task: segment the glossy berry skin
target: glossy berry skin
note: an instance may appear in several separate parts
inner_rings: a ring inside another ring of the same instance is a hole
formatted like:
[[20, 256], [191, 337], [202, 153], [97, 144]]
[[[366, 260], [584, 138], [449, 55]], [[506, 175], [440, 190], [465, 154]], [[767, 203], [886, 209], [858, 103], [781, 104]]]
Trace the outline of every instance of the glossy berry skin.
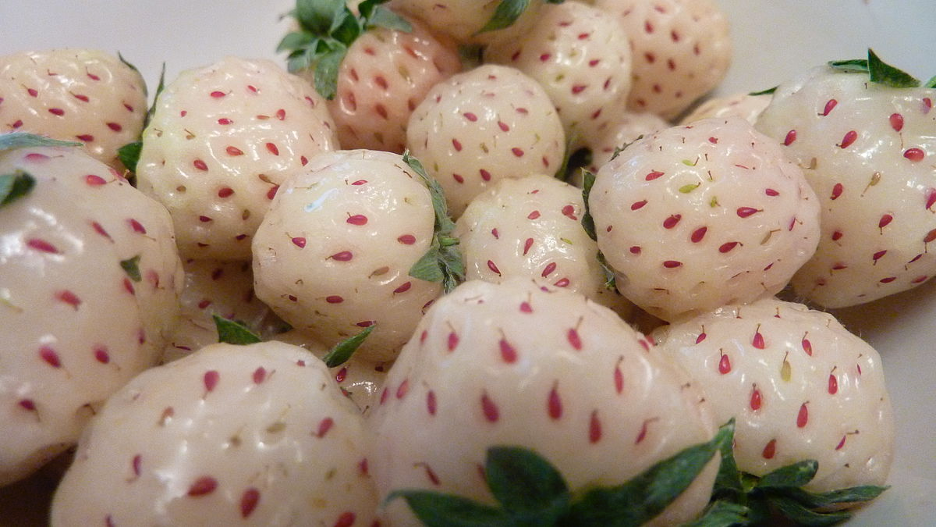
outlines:
[[936, 237], [936, 185], [933, 175], [933, 162], [936, 158], [936, 109], [936, 89], [914, 88], [893, 88], [869, 82], [866, 74], [839, 73], [823, 66], [811, 70], [777, 88], [771, 103], [757, 121], [757, 128], [785, 145], [786, 154], [802, 167], [811, 186], [815, 189], [822, 207], [822, 231], [817, 253], [792, 280], [797, 294], [819, 305], [834, 308], [864, 303], [919, 286], [936, 274], [936, 257], [931, 247]]
[[[588, 169], [593, 173], [597, 173], [600, 168], [614, 157], [616, 152], [643, 136], [648, 136], [671, 126], [668, 122], [655, 114], [647, 112], [624, 112], [615, 116], [614, 120], [604, 132], [590, 139], [587, 146], [590, 150], [592, 158]], [[573, 176], [573, 181], [578, 187], [582, 187], [581, 171], [577, 171]]]
[[111, 54], [89, 49], [59, 49], [57, 50], [27, 51], [0, 57], [0, 132], [29, 132], [68, 141], [77, 141], [83, 143], [85, 150], [96, 159], [121, 171], [123, 167], [117, 156], [117, 149], [136, 140], [142, 130], [147, 107], [147, 90], [143, 79], [138, 71]]
[[894, 450], [894, 418], [879, 354], [869, 345], [845, 329], [832, 315], [809, 309], [804, 305], [767, 298], [748, 305], [730, 305], [654, 332], [660, 351], [687, 369], [705, 393], [719, 420], [737, 419], [734, 452], [740, 470], [760, 476], [784, 466], [808, 459], [818, 460], [818, 473], [806, 489], [817, 492], [867, 485], [885, 485]]
[[[652, 345], [609, 310], [567, 290], [545, 287], [527, 279], [514, 279], [498, 284], [469, 280], [438, 301], [425, 316], [390, 371], [381, 398], [368, 423], [374, 433], [369, 462], [381, 497], [396, 489], [415, 488], [456, 494], [480, 501], [490, 501], [482, 470], [488, 446], [515, 445], [535, 450], [558, 467], [573, 493], [594, 485], [619, 484], [683, 448], [710, 439], [715, 430], [702, 399], [687, 375], [659, 356]], [[660, 524], [679, 524], [691, 520], [708, 501], [716, 467], [713, 463], [675, 503], [654, 520]], [[386, 511], [390, 523], [408, 525], [415, 522], [404, 501], [392, 501]]]
[[148, 525], [177, 526], [372, 525], [377, 500], [367, 468], [362, 417], [356, 407], [340, 393], [323, 363], [301, 348], [274, 341], [245, 346], [214, 344], [175, 362], [143, 372], [115, 394], [97, 414], [80, 442], [74, 461], [56, 492], [51, 511], [52, 525]]
[[818, 201], [800, 169], [785, 157], [779, 143], [759, 133], [743, 118], [712, 119], [669, 128], [635, 142], [599, 170], [589, 200], [599, 247], [617, 276], [617, 288], [627, 297], [649, 313], [668, 321], [715, 309], [723, 304], [748, 302], [779, 292], [803, 263], [811, 257], [818, 242], [819, 224]]
[[703, 119], [715, 117], [724, 118], [732, 116], [743, 118], [753, 125], [772, 100], [770, 94], [754, 95], [745, 92], [719, 97], [715, 97], [708, 99], [690, 112], [681, 118], [681, 124], [686, 124]]
[[186, 71], [168, 85], [158, 99], [153, 119], [143, 135], [143, 146], [137, 170], [139, 188], [165, 205], [173, 218], [181, 255], [185, 258], [249, 261], [251, 240], [280, 184], [290, 175], [299, 172], [316, 153], [337, 149], [335, 126], [322, 99], [307, 82], [286, 72], [272, 61], [227, 57], [210, 66]]
[[[27, 147], [0, 153], [0, 174], [29, 173], [36, 181], [35, 187], [25, 196], [0, 208], [0, 330], [4, 345], [0, 371], [0, 485], [16, 481], [74, 444], [98, 405], [135, 375], [154, 364], [170, 337], [180, 310], [179, 297], [182, 285], [182, 270], [174, 241], [171, 221], [164, 208], [132, 187], [118, 172], [76, 148]], [[132, 262], [138, 276], [127, 273], [127, 263]]]

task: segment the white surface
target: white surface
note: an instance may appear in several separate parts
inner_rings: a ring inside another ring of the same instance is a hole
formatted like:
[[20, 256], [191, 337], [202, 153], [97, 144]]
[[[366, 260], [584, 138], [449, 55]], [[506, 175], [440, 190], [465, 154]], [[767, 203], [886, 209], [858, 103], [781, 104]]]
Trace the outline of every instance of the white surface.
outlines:
[[[168, 81], [181, 70], [208, 64], [227, 54], [278, 59], [274, 48], [288, 25], [279, 18], [292, 6], [289, 0], [150, 0], [0, 0], [0, 55], [20, 50], [59, 47], [88, 47], [120, 52], [141, 71], [154, 88], [163, 60], [166, 64]], [[925, 80], [936, 74], [936, 1], [924, 0], [719, 0], [731, 18], [736, 60], [718, 93], [725, 94], [770, 88], [806, 68], [833, 59], [862, 58], [869, 46], [887, 61]], [[936, 401], [936, 280], [915, 290], [871, 304], [837, 313], [851, 330], [861, 335], [881, 352], [895, 408], [898, 429], [897, 455], [891, 478], [892, 489], [853, 519], [853, 525], [936, 525], [936, 421], [931, 417]]]

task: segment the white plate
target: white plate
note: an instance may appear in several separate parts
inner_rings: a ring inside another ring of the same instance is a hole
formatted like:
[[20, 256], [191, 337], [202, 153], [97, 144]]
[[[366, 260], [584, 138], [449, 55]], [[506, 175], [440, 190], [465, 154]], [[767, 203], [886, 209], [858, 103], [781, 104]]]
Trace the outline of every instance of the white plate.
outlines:
[[[120, 52], [141, 70], [152, 88], [165, 61], [168, 81], [183, 69], [210, 64], [225, 55], [283, 60], [274, 50], [287, 25], [279, 17], [293, 5], [289, 0], [164, 0], [156, 1], [128, 0], [1, 0], [0, 5], [0, 55], [21, 50], [60, 47], [85, 47]], [[736, 59], [718, 94], [728, 94], [769, 88], [811, 66], [833, 59], [863, 58], [871, 46], [882, 58], [924, 80], [936, 74], [936, 12], [932, 0], [823, 0], [817, 3], [800, 0], [719, 0], [731, 19]], [[871, 304], [837, 312], [845, 324], [880, 350], [894, 404], [898, 432], [895, 463], [891, 476], [892, 489], [852, 519], [851, 525], [936, 525], [936, 421], [932, 420], [936, 399], [936, 280], [912, 291]]]

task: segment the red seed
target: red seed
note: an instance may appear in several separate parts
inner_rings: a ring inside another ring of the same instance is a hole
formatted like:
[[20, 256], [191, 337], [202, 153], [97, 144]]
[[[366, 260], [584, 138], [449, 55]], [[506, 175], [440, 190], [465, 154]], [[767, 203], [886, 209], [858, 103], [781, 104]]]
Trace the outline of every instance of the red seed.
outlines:
[[218, 197], [223, 198], [227, 198], [234, 194], [234, 190], [228, 187], [226, 187], [219, 189], [217, 193]]
[[754, 335], [752, 341], [752, 345], [753, 347], [761, 350], [765, 348], [765, 341], [762, 334], [758, 330]]
[[561, 400], [557, 388], [557, 384], [554, 384], [548, 396], [547, 403], [547, 411], [550, 418], [554, 420], [558, 420], [562, 417], [563, 409]]
[[42, 239], [34, 239], [36, 238], [27, 240], [27, 246], [35, 250], [47, 253], [51, 253], [58, 254], [59, 250], [55, 246], [48, 242]]
[[103, 185], [107, 183], [105, 179], [97, 175], [92, 175], [90, 174], [85, 176], [85, 182], [90, 186], [98, 186]]
[[775, 456], [776, 452], [776, 440], [772, 438], [765, 446], [762, 452], [762, 457], [765, 459], [771, 459]]
[[416, 236], [409, 234], [405, 234], [397, 238], [398, 242], [405, 245], [411, 245], [415, 244], [416, 240]]
[[304, 237], [293, 237], [291, 240], [294, 245], [300, 248], [304, 248], [306, 246], [307, 242], [306, 238]]
[[335, 526], [338, 527], [348, 527], [353, 525], [356, 519], [356, 515], [352, 512], [348, 511], [344, 511], [339, 517], [336, 521]]
[[281, 121], [285, 120], [286, 116], [286, 112], [285, 110], [281, 108], [276, 111], [275, 115], [277, 119]]
[[721, 253], [725, 253], [729, 252], [735, 248], [739, 243], [735, 241], [731, 242], [730, 242], [722, 244], [719, 248], [719, 252]]
[[760, 211], [756, 209], [751, 207], [739, 207], [736, 212], [738, 216], [742, 218], [746, 218], [752, 216]]
[[512, 363], [516, 362], [517, 358], [517, 353], [515, 348], [505, 339], [501, 339], [499, 342], [499, 347], [502, 360], [507, 363]]
[[426, 399], [427, 410], [429, 414], [435, 416], [437, 409], [437, 405], [436, 396], [433, 390], [429, 390], [427, 394], [427, 401]]
[[761, 392], [757, 389], [755, 385], [750, 398], [750, 408], [755, 411], [759, 410], [762, 404], [762, 397]]
[[813, 354], [813, 350], [811, 344], [811, 343], [808, 339], [804, 338], [801, 343], [802, 346], [807, 355], [812, 356]]
[[23, 399], [18, 401], [18, 405], [22, 408], [28, 411], [36, 411], [36, 405], [34, 401], [30, 399]]
[[220, 374], [215, 370], [208, 370], [203, 376], [203, 382], [206, 389], [209, 392], [213, 391], [220, 379]]
[[276, 156], [278, 156], [279, 152], [278, 148], [275, 144], [271, 142], [267, 142], [265, 145], [267, 151]]
[[567, 339], [569, 343], [574, 349], [578, 351], [582, 350], [582, 342], [581, 338], [579, 334], [575, 328], [570, 328], [567, 333]]
[[675, 227], [681, 220], [681, 214], [674, 214], [666, 218], [663, 223], [663, 227], [667, 229], [671, 229]]
[[207, 171], [208, 169], [207, 165], [204, 161], [200, 159], [197, 159], [193, 161], [193, 166], [197, 169], [201, 171]]
[[883, 228], [893, 221], [893, 216], [889, 214], [885, 214], [883, 215], [882, 215], [879, 221], [879, 228]]
[[508, 132], [510, 129], [509, 125], [505, 123], [502, 121], [498, 121], [498, 127], [504, 132]]
[[218, 124], [223, 126], [230, 125], [234, 122], [231, 119], [227, 118], [219, 118], [217, 121]]
[[111, 130], [115, 132], [118, 132], [122, 131], [122, 127], [120, 124], [113, 122], [108, 122], [107, 125]]
[[881, 250], [873, 254], [872, 258], [875, 263], [881, 258], [886, 255], [887, 251], [888, 250]]
[[82, 302], [80, 298], [76, 294], [69, 290], [64, 290], [56, 293], [56, 298], [60, 301], [70, 305], [76, 309], [77, 309]]
[[614, 375], [614, 380], [615, 390], [617, 394], [622, 394], [624, 387], [624, 378], [622, 370], [620, 368], [620, 360], [615, 368]]
[[334, 304], [339, 304], [343, 302], [344, 301], [343, 297], [336, 295], [330, 295], [332, 296], [327, 296], [325, 299], [327, 303]]
[[837, 100], [833, 99], [830, 99], [825, 105], [823, 112], [821, 115], [826, 116], [828, 116], [830, 112], [834, 109], [837, 104]]
[[478, 118], [476, 114], [470, 112], [466, 112], [462, 114], [468, 121], [472, 122], [476, 122]]
[[838, 384], [836, 376], [830, 373], [828, 381], [828, 394], [832, 395], [836, 394], [838, 390]]
[[796, 138], [797, 138], [797, 134], [796, 130], [790, 130], [786, 135], [783, 144], [786, 146], [788, 146], [794, 142], [795, 142]]
[[99, 362], [103, 364], [108, 364], [110, 361], [109, 353], [105, 347], [101, 346], [94, 349], [94, 353], [95, 359]]
[[601, 440], [602, 434], [602, 425], [597, 415], [597, 409], [591, 413], [589, 428], [589, 442], [593, 444]]
[[458, 335], [454, 332], [449, 332], [447, 339], [447, 347], [449, 352], [452, 352], [458, 346], [459, 340]]
[[703, 226], [695, 230], [691, 235], [690, 240], [694, 243], [698, 243], [702, 241], [707, 231], [707, 227]]
[[891, 126], [895, 131], [900, 132], [904, 125], [904, 119], [902, 115], [898, 113], [894, 113], [890, 115], [889, 120]]
[[564, 206], [561, 211], [563, 215], [573, 220], [577, 220], [575, 213], [575, 207], [570, 204]]
[[839, 146], [844, 149], [852, 145], [858, 136], [856, 131], [852, 130], [844, 135], [842, 140]]
[[351, 225], [362, 226], [367, 224], [368, 219], [365, 215], [357, 214], [358, 215], [353, 215], [347, 218], [346, 222]]
[[66, 113], [63, 109], [57, 108], [51, 108], [47, 110], [50, 113], [57, 116], [62, 116]]
[[242, 518], [247, 518], [253, 513], [260, 500], [260, 493], [258, 489], [252, 487], [245, 490], [242, 495], [240, 501], [240, 509]]
[[226, 148], [226, 153], [231, 156], [239, 156], [244, 154], [244, 152], [240, 149], [233, 146], [229, 146], [227, 147]]
[[140, 476], [141, 472], [142, 455], [136, 454], [132, 459], [131, 465], [133, 472], [135, 476]]
[[532, 238], [527, 238], [525, 242], [524, 241], [523, 255], [526, 256], [534, 243], [534, 239]]
[[511, 151], [515, 157], [521, 157], [525, 154], [523, 150], [519, 148], [515, 147], [514, 146], [511, 150]]
[[843, 435], [843, 436], [835, 449], [836, 451], [841, 450], [844, 446], [846, 442], [847, 435]]
[[188, 495], [194, 497], [203, 496], [212, 493], [217, 488], [218, 482], [213, 478], [209, 476], [204, 476], [197, 479], [190, 487], [188, 491]]
[[664, 175], [664, 173], [659, 171], [652, 171], [645, 176], [645, 180], [647, 181], [651, 181], [656, 179]]
[[501, 271], [500, 273], [499, 269], [493, 261], [489, 260], [487, 262], [487, 266], [491, 271], [499, 276], [501, 276]]
[[798, 413], [797, 420], [797, 427], [802, 428], [806, 426], [808, 422], [808, 410], [807, 403], [803, 403], [800, 408]]
[[226, 96], [225, 92], [221, 91], [212, 91], [210, 94], [211, 97], [216, 98], [221, 98]]
[[488, 171], [484, 169], [480, 169], [479, 172], [482, 179], [482, 180], [486, 181], [490, 181], [492, 177], [491, 173]]
[[552, 263], [547, 264], [543, 270], [541, 274], [542, 277], [546, 278], [556, 270], [557, 264], [554, 262], [550, 262]]
[[334, 422], [331, 417], [324, 417], [320, 422], [318, 426], [317, 430], [315, 434], [318, 438], [322, 438], [333, 428]]
[[252, 379], [255, 384], [262, 384], [265, 380], [267, 375], [267, 371], [261, 366], [254, 371], [252, 375]]
[[343, 251], [332, 255], [328, 258], [338, 261], [345, 262], [349, 261], [353, 259], [353, 253], [349, 251]]
[[648, 202], [647, 200], [642, 200], [640, 201], [634, 202], [630, 207], [632, 211], [634, 210], [638, 210], [645, 206]]
[[730, 359], [728, 355], [722, 354], [719, 361], [718, 368], [719, 372], [724, 375], [731, 371], [731, 364]]
[[677, 268], [682, 266], [682, 263], [679, 261], [671, 260], [667, 260], [663, 262], [663, 266], [668, 269], [672, 269]]
[[412, 284], [412, 283], [408, 281], [402, 284], [393, 291], [394, 294], [399, 294], [403, 293], [407, 291], [411, 288]]
[[914, 147], [906, 150], [903, 155], [905, 158], [913, 162], [918, 162], [923, 160], [925, 156], [925, 152], [919, 148]]
[[539, 218], [541, 214], [538, 210], [534, 210], [526, 217], [531, 220], [535, 220]]
[[840, 197], [843, 191], [843, 185], [840, 183], [836, 183], [833, 187], [830, 198], [831, 200], [835, 200]]
[[59, 356], [55, 350], [48, 346], [44, 346], [39, 349], [39, 355], [41, 359], [49, 365], [55, 368], [61, 368], [61, 361]]
[[767, 196], [774, 197], [779, 196], [779, 192], [771, 188], [767, 188], [766, 190], [765, 188], [765, 193]]
[[533, 312], [532, 307], [528, 302], [525, 301], [521, 303], [520, 307], [520, 311], [524, 313], [531, 313]]
[[481, 401], [482, 411], [484, 416], [487, 421], [493, 423], [499, 421], [499, 410], [495, 403], [491, 399], [486, 392], [482, 394]]
[[462, 145], [458, 139], [453, 138], [451, 141], [453, 146], [455, 150], [460, 152], [463, 149]]

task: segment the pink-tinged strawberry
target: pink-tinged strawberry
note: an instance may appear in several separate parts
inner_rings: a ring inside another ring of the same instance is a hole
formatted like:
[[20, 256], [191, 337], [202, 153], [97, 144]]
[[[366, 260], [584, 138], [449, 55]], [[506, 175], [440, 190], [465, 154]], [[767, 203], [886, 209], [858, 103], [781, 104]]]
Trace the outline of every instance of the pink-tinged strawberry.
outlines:
[[[589, 140], [587, 146], [591, 154], [591, 158], [588, 169], [595, 174], [600, 168], [609, 161], [623, 148], [643, 136], [647, 136], [670, 127], [669, 123], [655, 114], [644, 112], [639, 113], [623, 112], [616, 116], [610, 127], [601, 134]], [[572, 183], [582, 187], [580, 170], [573, 178]]]
[[448, 35], [461, 44], [486, 44], [503, 39], [515, 39], [531, 30], [538, 23], [542, 8], [549, 3], [561, 3], [561, 0], [487, 0], [483, 2], [469, 2], [454, 0], [391, 0], [389, 5], [395, 11], [422, 20], [435, 32]]
[[634, 303], [650, 313], [668, 321], [712, 310], [727, 303], [743, 303], [780, 292], [798, 268], [812, 256], [819, 238], [819, 203], [798, 166], [785, 157], [780, 144], [757, 131], [741, 118], [714, 118], [683, 126], [670, 128], [636, 141], [600, 169], [589, 194], [588, 202], [598, 245], [617, 276], [617, 288]]
[[407, 146], [415, 157], [421, 160], [428, 172], [442, 186], [452, 217], [457, 218], [473, 198], [501, 179], [522, 177], [535, 174], [550, 174], [560, 170], [565, 154], [565, 137], [560, 119], [550, 99], [539, 83], [515, 68], [489, 64], [454, 76], [436, 85], [412, 114], [407, 131]]
[[502, 180], [474, 199], [457, 222], [454, 234], [460, 241], [460, 247], [466, 262], [466, 280], [478, 279], [498, 283], [513, 277], [529, 278], [544, 284], [577, 292], [616, 311], [623, 317], [629, 316], [632, 304], [608, 286], [605, 269], [597, 259], [598, 247], [582, 227], [581, 220], [585, 210], [581, 190], [547, 175], [534, 175], [523, 178]]
[[786, 154], [802, 167], [822, 206], [822, 234], [816, 254], [792, 280], [795, 293], [828, 309], [859, 304], [913, 288], [936, 275], [936, 254], [931, 249], [936, 236], [936, 183], [933, 166], [936, 155], [936, 109], [936, 87], [932, 82], [926, 87], [908, 75], [887, 65], [869, 51], [869, 60], [820, 66], [777, 88], [772, 101], [757, 122], [757, 128], [785, 145]]
[[[381, 361], [370, 361], [354, 354], [347, 360], [329, 368], [331, 375], [344, 394], [354, 402], [362, 412], [366, 414], [377, 405], [390, 363]], [[332, 348], [327, 347], [311, 336], [295, 329], [274, 336], [274, 340], [299, 346], [309, 351], [317, 357], [324, 360], [332, 352]]]
[[186, 71], [165, 87], [157, 100], [152, 120], [144, 132], [142, 149], [137, 166], [138, 188], [165, 205], [173, 218], [181, 255], [186, 258], [229, 260], [249, 260], [251, 239], [279, 186], [289, 175], [300, 172], [314, 154], [337, 149], [334, 124], [321, 97], [303, 80], [287, 73], [271, 61], [228, 57], [210, 66]]
[[812, 470], [813, 476], [794, 486], [822, 495], [841, 489], [882, 486], [886, 481], [894, 450], [894, 419], [879, 355], [871, 346], [846, 330], [832, 315], [809, 309], [804, 305], [767, 298], [748, 305], [731, 305], [658, 330], [653, 334], [661, 353], [674, 359], [687, 369], [716, 413], [716, 420], [736, 419], [734, 456], [739, 470], [760, 477], [793, 464]]
[[442, 280], [412, 272], [428, 253], [442, 250], [435, 230], [437, 219], [433, 196], [424, 179], [402, 156], [387, 152], [360, 150], [322, 154], [311, 159], [305, 170], [285, 181], [258, 231], [252, 248], [256, 295], [294, 328], [312, 335], [329, 346], [375, 323], [380, 325], [359, 351], [360, 357], [378, 361], [392, 360], [410, 335], [425, 310], [443, 291]]
[[265, 526], [294, 524], [316, 526], [371, 525], [376, 522], [376, 492], [368, 470], [363, 419], [357, 408], [342, 394], [323, 363], [303, 349], [275, 341], [245, 346], [213, 344], [187, 357], [140, 374], [107, 401], [94, 418], [78, 446], [75, 459], [56, 492], [51, 513], [53, 525], [190, 525]]
[[726, 96], [710, 98], [695, 108], [688, 114], [682, 117], [681, 124], [686, 124], [703, 119], [716, 117], [723, 118], [734, 116], [743, 118], [753, 125], [759, 116], [771, 101], [771, 95], [763, 93], [754, 94], [746, 93], [739, 93]]
[[0, 418], [4, 440], [0, 446], [0, 485], [19, 479], [76, 442], [88, 419], [105, 399], [136, 374], [154, 364], [177, 322], [182, 271], [174, 242], [171, 222], [164, 208], [132, 187], [119, 173], [79, 149], [47, 146], [50, 140], [20, 133], [0, 135], [0, 248], [0, 331], [4, 345], [4, 359], [0, 364]]
[[[454, 494], [490, 505], [492, 501], [484, 470], [487, 450], [499, 446], [513, 446], [533, 451], [556, 466], [574, 497], [599, 487], [619, 485], [687, 447], [710, 440], [715, 430], [702, 397], [686, 374], [656, 352], [655, 347], [610, 310], [568, 290], [543, 286], [529, 279], [514, 279], [495, 284], [482, 281], [467, 281], [432, 306], [390, 370], [379, 404], [368, 420], [373, 433], [369, 461], [381, 497], [404, 490]], [[658, 524], [677, 524], [693, 519], [709, 500], [715, 470], [710, 464], [672, 506], [644, 512]], [[405, 500], [390, 501], [386, 510], [390, 523], [410, 525], [416, 522]], [[509, 492], [517, 495], [527, 490], [513, 489]]]
[[626, 108], [631, 84], [631, 55], [624, 26], [618, 18], [608, 16], [604, 11], [581, 2], [571, 1], [560, 4], [546, 6], [538, 18], [536, 26], [518, 39], [499, 41], [484, 49], [484, 61], [516, 67], [540, 83], [551, 99], [562, 122], [571, 149], [576, 149], [589, 143], [605, 132]]
[[182, 308], [180, 322], [159, 361], [164, 363], [183, 357], [208, 345], [218, 343], [218, 333], [212, 316], [216, 315], [242, 323], [265, 338], [270, 338], [289, 327], [274, 314], [270, 308], [254, 295], [252, 267], [250, 262], [199, 260], [188, 259], [183, 264], [185, 274], [184, 285], [180, 299]]
[[700, 97], [718, 85], [727, 72], [732, 57], [732, 47], [727, 19], [715, 0], [595, 0], [595, 5], [623, 21], [630, 40], [633, 57], [633, 83], [629, 98], [629, 108], [633, 111], [655, 113], [672, 120]]
[[[356, 17], [350, 9], [341, 7], [341, 3], [307, 2], [300, 0], [292, 14], [298, 23], [298, 29], [285, 37], [279, 49], [289, 51], [289, 70], [309, 80], [328, 101], [327, 105], [337, 126], [338, 139], [344, 149], [386, 150], [402, 154], [405, 149], [407, 123], [412, 112], [433, 85], [458, 72], [462, 66], [455, 44], [449, 39], [434, 35], [420, 23], [403, 19], [373, 1], [363, 2], [363, 12]], [[321, 56], [315, 52], [323, 47], [323, 42], [331, 42], [336, 49]], [[339, 25], [335, 19], [341, 19], [346, 22]]]
[[86, 49], [60, 49], [43, 51], [27, 51], [0, 57], [0, 132], [29, 132], [69, 141], [83, 142], [86, 151], [95, 158], [115, 168], [122, 169], [117, 152], [120, 147], [135, 140], [142, 130], [147, 109], [147, 92], [143, 78], [137, 70], [123, 60], [101, 51]]

